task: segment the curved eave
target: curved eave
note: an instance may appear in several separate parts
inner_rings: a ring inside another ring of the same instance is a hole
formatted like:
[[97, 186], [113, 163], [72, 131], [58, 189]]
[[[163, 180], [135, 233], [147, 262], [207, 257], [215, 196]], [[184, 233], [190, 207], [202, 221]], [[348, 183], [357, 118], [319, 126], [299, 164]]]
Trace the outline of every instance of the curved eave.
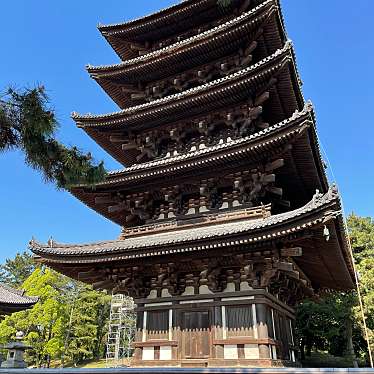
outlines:
[[[114, 192], [119, 189], [130, 191], [139, 190], [139, 188], [149, 188], [157, 181], [158, 185], [163, 180], [177, 180], [204, 175], [215, 170], [222, 170], [228, 166], [241, 165], [254, 166], [270, 155], [280, 154], [279, 158], [285, 158], [286, 165], [279, 170], [279, 180], [296, 206], [304, 205], [317, 189], [323, 192], [328, 191], [328, 184], [321, 157], [318, 149], [318, 145], [313, 142], [316, 136], [311, 106], [307, 105], [304, 111], [295, 113], [293, 117], [269, 128], [248, 137], [235, 140], [228, 143], [211, 147], [198, 151], [132, 166], [122, 171], [109, 174], [106, 181], [96, 185], [94, 189], [83, 186], [76, 186], [70, 190], [75, 196], [91, 208], [115, 223], [122, 225], [124, 219], [122, 213], [108, 213], [108, 207], [112, 204], [96, 205], [95, 198], [101, 194]], [[294, 145], [291, 149], [284, 151], [290, 144]]]
[[299, 82], [294, 59], [291, 43], [287, 43], [283, 48], [279, 50], [255, 64], [238, 72], [211, 82], [185, 91], [181, 93], [171, 95], [148, 103], [135, 106], [116, 112], [99, 115], [95, 115], [89, 114], [83, 115], [73, 112], [72, 117], [79, 127], [123, 126], [126, 123], [132, 124], [136, 119], [141, 118], [140, 122], [146, 120], [145, 116], [148, 114], [155, 114], [162, 115], [161, 111], [169, 107], [176, 108], [182, 104], [192, 104], [197, 101], [192, 99], [198, 99], [205, 98], [204, 94], [214, 95], [218, 89], [226, 89], [236, 83], [248, 80], [252, 83], [253, 78], [260, 77], [266, 74], [268, 75], [278, 70], [286, 64], [290, 62], [292, 63], [296, 81]]
[[217, 6], [217, 0], [187, 0], [147, 16], [143, 17], [127, 22], [108, 25], [99, 25], [98, 29], [109, 43], [121, 59], [125, 60], [134, 56], [134, 53], [128, 48], [128, 44], [132, 42], [138, 42], [143, 43], [147, 41], [155, 41], [169, 37], [186, 31], [199, 25], [204, 22], [218, 18], [233, 11], [231, 6], [226, 9]]
[[122, 109], [132, 103], [131, 96], [121, 91], [121, 84], [134, 85], [135, 90], [140, 81], [144, 84], [171, 76], [186, 70], [200, 66], [236, 52], [244, 41], [253, 41], [254, 34], [259, 27], [264, 28], [263, 35], [257, 40], [260, 44], [259, 53], [262, 58], [273, 53], [284, 45], [286, 38], [276, 0], [267, 0], [259, 6], [248, 12], [224, 24], [207, 31], [196, 36], [174, 44], [170, 46], [134, 59], [127, 60], [119, 64], [104, 66], [88, 66], [87, 70], [91, 76]]
[[0, 303], [0, 318], [1, 316], [2, 315], [10, 315], [10, 314], [30, 309], [37, 303], [35, 302], [30, 302], [32, 303], [18, 304], [4, 304]]
[[34, 297], [26, 296], [23, 291], [17, 290], [3, 284], [0, 284], [0, 314], [9, 314], [31, 308], [38, 302], [38, 298]]
[[303, 109], [304, 101], [299, 85], [298, 75], [293, 60], [293, 55], [291, 47], [288, 43], [284, 48], [251, 67], [229, 76], [190, 90], [145, 104], [129, 108], [119, 112], [101, 116], [85, 115], [87, 116], [72, 115], [78, 126], [83, 128], [94, 140], [123, 165], [130, 165], [136, 162], [136, 154], [122, 152], [121, 145], [110, 142], [111, 131], [122, 131], [126, 132], [130, 130], [142, 131], [144, 129], [173, 123], [207, 113], [223, 107], [230, 107], [247, 99], [257, 89], [262, 87], [269, 81], [271, 77], [278, 74], [280, 77], [270, 101], [276, 110], [271, 110], [273, 118], [271, 123], [276, 123], [291, 116], [294, 111]]
[[[95, 266], [119, 262], [123, 265], [125, 260], [133, 264], [140, 260], [143, 264], [149, 258], [155, 261], [155, 257], [160, 257], [161, 262], [163, 257], [173, 255], [187, 255], [202, 251], [209, 256], [208, 251], [225, 251], [225, 248], [245, 246], [248, 248], [262, 242], [271, 242], [287, 238], [301, 232], [308, 231], [310, 239], [314, 244], [309, 244], [298, 263], [317, 288], [346, 289], [353, 288], [354, 278], [353, 268], [350, 258], [344, 225], [342, 220], [340, 202], [337, 192], [332, 188], [327, 194], [314, 196], [312, 201], [296, 210], [262, 219], [227, 223], [189, 229], [131, 238], [123, 240], [80, 245], [64, 245], [52, 242], [45, 246], [34, 241], [29, 244], [33, 252], [41, 257], [46, 264], [78, 279], [79, 267]], [[323, 235], [323, 224], [330, 229], [330, 240], [327, 242]]]

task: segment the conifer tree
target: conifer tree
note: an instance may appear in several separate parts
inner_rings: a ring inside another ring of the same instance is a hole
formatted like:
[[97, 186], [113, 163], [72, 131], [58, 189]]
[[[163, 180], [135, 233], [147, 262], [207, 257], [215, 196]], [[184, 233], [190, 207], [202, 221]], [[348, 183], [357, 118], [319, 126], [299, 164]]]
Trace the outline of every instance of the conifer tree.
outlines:
[[32, 89], [27, 89], [20, 91], [9, 89], [0, 101], [0, 152], [10, 150], [18, 149], [24, 152], [26, 163], [33, 168], [41, 173], [45, 181], [54, 182], [58, 188], [67, 188], [74, 184], [84, 183], [92, 185], [103, 180], [105, 173], [103, 162], [94, 164], [90, 153], [85, 154], [75, 147], [67, 147], [60, 143], [55, 137], [58, 125], [54, 111], [49, 108], [49, 102], [45, 90], [43, 86]]

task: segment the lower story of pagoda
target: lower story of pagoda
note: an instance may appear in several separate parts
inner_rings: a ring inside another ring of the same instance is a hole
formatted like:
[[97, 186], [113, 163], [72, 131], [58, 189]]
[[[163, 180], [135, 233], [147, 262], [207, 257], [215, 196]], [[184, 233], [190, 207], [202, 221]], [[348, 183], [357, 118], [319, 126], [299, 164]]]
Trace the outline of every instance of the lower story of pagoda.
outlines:
[[134, 346], [134, 355], [131, 366], [230, 367], [248, 367], [298, 366], [293, 328], [294, 322], [294, 310], [263, 289], [249, 290], [243, 282], [243, 291], [234, 291], [234, 284], [228, 283], [225, 292], [210, 294], [207, 288], [200, 286], [200, 294], [192, 294], [192, 287], [179, 297], [144, 299], [134, 300], [137, 304], [137, 330]]
[[227, 220], [217, 219], [215, 223], [195, 220], [193, 226], [180, 222], [164, 231], [130, 233], [118, 240], [79, 245], [67, 245], [50, 240], [46, 245], [31, 240], [30, 247], [41, 262], [73, 278], [93, 285], [94, 289], [103, 289], [133, 297], [136, 305], [136, 328], [131, 365], [135, 367], [253, 367], [298, 366], [296, 340], [294, 333], [295, 307], [302, 300], [326, 289], [350, 290], [353, 286], [354, 272], [349, 256], [339, 197], [333, 187], [324, 195], [317, 192], [308, 204], [292, 211], [276, 215], [254, 213], [250, 216], [225, 216]]

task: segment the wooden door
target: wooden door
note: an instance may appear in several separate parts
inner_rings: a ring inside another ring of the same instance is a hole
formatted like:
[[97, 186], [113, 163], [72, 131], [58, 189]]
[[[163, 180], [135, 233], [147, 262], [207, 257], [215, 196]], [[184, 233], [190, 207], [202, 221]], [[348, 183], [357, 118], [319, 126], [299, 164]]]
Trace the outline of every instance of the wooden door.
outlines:
[[182, 313], [182, 357], [188, 359], [208, 358], [210, 351], [210, 315], [209, 311], [186, 311]]

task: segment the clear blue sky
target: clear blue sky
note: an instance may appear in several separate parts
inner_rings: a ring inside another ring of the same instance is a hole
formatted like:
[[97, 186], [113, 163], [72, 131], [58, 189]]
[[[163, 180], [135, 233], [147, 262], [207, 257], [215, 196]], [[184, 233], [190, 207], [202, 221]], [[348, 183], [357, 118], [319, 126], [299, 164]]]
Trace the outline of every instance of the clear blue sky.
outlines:
[[[374, 64], [373, 0], [358, 0], [353, 3], [339, 0], [283, 0], [283, 9], [289, 36], [294, 42], [299, 69], [304, 83], [304, 94], [306, 98], [311, 98], [316, 106], [319, 134], [333, 168], [334, 178], [338, 183], [343, 196], [346, 212], [354, 211], [359, 215], [374, 216], [374, 130], [371, 110], [374, 104], [374, 75], [372, 71]], [[0, 89], [11, 84], [20, 87], [41, 83], [46, 86], [61, 125], [59, 137], [64, 142], [92, 152], [98, 160], [104, 159], [108, 169], [119, 168], [118, 164], [101, 150], [80, 130], [76, 128], [70, 117], [71, 111], [101, 113], [117, 109], [95, 82], [90, 79], [84, 68], [85, 64], [106, 64], [118, 62], [118, 58], [95, 28], [98, 23], [112, 23], [131, 19], [170, 5], [176, 1], [166, 0], [148, 0], [126, 1], [122, 0], [88, 1], [13, 0], [2, 2], [0, 30], [1, 40], [0, 77]], [[69, 242], [85, 242], [117, 238], [120, 228], [92, 211], [66, 192], [58, 191], [50, 184], [44, 184], [39, 174], [24, 165], [23, 156], [18, 153], [0, 154], [1, 181], [0, 186], [0, 262], [26, 247], [32, 236], [44, 242], [51, 236], [58, 241]]]

